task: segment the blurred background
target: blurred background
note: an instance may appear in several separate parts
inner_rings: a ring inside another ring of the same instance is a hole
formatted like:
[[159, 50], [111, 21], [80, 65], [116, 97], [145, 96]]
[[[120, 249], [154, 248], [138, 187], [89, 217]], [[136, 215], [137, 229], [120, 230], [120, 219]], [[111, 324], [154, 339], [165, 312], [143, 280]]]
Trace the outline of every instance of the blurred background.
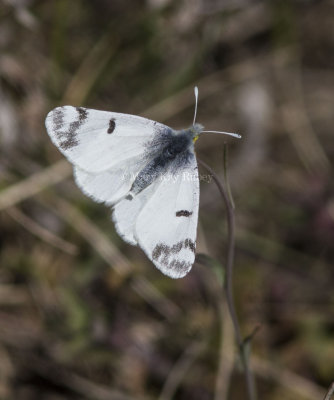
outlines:
[[259, 328], [252, 341], [251, 360], [260, 399], [322, 399], [334, 376], [334, 189], [332, 167], [334, 152], [333, 130], [334, 78], [334, 4], [332, 0], [267, 1], [245, 0], [94, 0], [1, 0], [0, 7], [0, 399], [70, 399], [150, 399], [169, 400], [246, 399], [246, 391], [231, 324], [219, 281], [226, 259], [226, 210], [214, 183], [202, 178], [196, 265], [186, 278], [174, 281], [158, 272], [140, 249], [124, 243], [115, 232], [109, 209], [86, 198], [74, 184], [71, 167], [49, 140], [44, 124], [46, 114], [54, 107], [67, 104], [141, 115], [180, 129], [192, 124], [194, 105], [193, 86], [199, 85], [198, 121], [208, 129], [242, 133], [242, 141], [209, 134], [197, 141], [197, 155], [223, 177], [223, 143], [229, 141], [228, 173], [236, 207], [236, 251], [234, 281], [236, 305], [244, 338]]

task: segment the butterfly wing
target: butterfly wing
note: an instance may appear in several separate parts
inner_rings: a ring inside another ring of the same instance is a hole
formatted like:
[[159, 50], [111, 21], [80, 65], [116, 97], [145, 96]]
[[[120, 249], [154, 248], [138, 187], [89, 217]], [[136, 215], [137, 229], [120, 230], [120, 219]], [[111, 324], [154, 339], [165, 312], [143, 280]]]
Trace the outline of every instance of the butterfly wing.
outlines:
[[141, 157], [134, 157], [134, 158], [121, 162], [115, 166], [106, 171], [98, 173], [90, 173], [83, 170], [80, 167], [74, 166], [74, 175], [76, 183], [83, 193], [90, 197], [95, 201], [105, 203], [109, 205], [115, 204], [129, 192], [134, 181], [137, 173], [143, 166], [145, 162]]
[[167, 132], [171, 129], [164, 125], [148, 119], [137, 116], [89, 109], [81, 107], [64, 106], [51, 110], [46, 119], [46, 125], [48, 133], [52, 141], [74, 166], [74, 174], [77, 185], [87, 195], [97, 202], [104, 202], [108, 204], [114, 204], [128, 193], [135, 179], [136, 175], [148, 161], [150, 152], [154, 149], [154, 139], [162, 132]]
[[139, 215], [143, 208], [159, 185], [160, 181], [156, 181], [132, 198], [125, 197], [114, 206], [113, 211], [112, 218], [117, 232], [124, 240], [133, 245], [139, 245], [138, 240], [135, 231], [136, 222]]
[[99, 173], [104, 172], [117, 165], [135, 158], [142, 158], [147, 149], [147, 143], [157, 134], [162, 131], [170, 129], [164, 125], [142, 117], [132, 115], [88, 109], [81, 107], [63, 106], [53, 110], [47, 115], [46, 122], [46, 127], [50, 137], [53, 142], [72, 164], [89, 173]]
[[123, 239], [132, 244], [140, 246], [157, 267], [165, 274], [173, 278], [179, 278], [186, 275], [194, 264], [199, 200], [199, 183], [197, 175], [197, 165], [194, 153], [189, 162], [176, 172], [157, 179], [133, 197], [126, 196], [136, 178], [138, 172], [142, 170], [153, 156], [155, 150], [159, 149], [166, 133], [172, 131], [167, 126], [138, 116], [94, 110], [78, 107], [64, 106], [55, 109], [49, 113], [46, 119], [47, 130], [53, 142], [74, 166], [75, 179], [82, 191], [96, 201], [114, 205], [113, 218], [117, 231]]
[[173, 278], [180, 278], [186, 275], [190, 271], [195, 259], [196, 236], [198, 217], [199, 195], [199, 185], [197, 165], [195, 155], [194, 155], [190, 163], [184, 168], [178, 171], [174, 174], [166, 175], [148, 198], [146, 203], [140, 212], [136, 220], [135, 227], [135, 235], [139, 245], [160, 271]]

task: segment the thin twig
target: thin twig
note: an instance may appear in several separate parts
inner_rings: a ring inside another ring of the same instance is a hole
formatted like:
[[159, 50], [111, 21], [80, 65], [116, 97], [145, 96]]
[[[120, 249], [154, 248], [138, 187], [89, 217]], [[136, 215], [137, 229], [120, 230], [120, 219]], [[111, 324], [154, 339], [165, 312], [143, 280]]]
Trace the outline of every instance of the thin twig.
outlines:
[[230, 187], [228, 178], [227, 173], [228, 167], [227, 169], [228, 157], [228, 147], [226, 142], [224, 145], [224, 160], [223, 158], [224, 166], [224, 178], [226, 186], [226, 190], [229, 201], [232, 208], [235, 209], [235, 206], [232, 194], [231, 187]]
[[324, 399], [325, 400], [331, 400], [331, 399], [334, 394], [334, 382], [333, 382], [330, 387]]
[[240, 357], [244, 368], [247, 387], [248, 396], [250, 400], [255, 400], [256, 398], [254, 379], [249, 366], [244, 344], [234, 304], [233, 285], [233, 272], [234, 258], [235, 236], [235, 224], [234, 211], [227, 194], [217, 174], [204, 162], [198, 159], [198, 162], [207, 169], [212, 176], [224, 201], [226, 207], [227, 213], [228, 237], [227, 259], [226, 264], [226, 278], [224, 287], [228, 306], [234, 328], [237, 343], [239, 348]]
[[[227, 305], [226, 298], [222, 292], [221, 289], [224, 277], [222, 276], [219, 280], [216, 273], [211, 274], [204, 274], [203, 276], [205, 284], [209, 293], [214, 295], [215, 303], [217, 304], [218, 316], [220, 323], [220, 336], [218, 364], [215, 381], [215, 385], [214, 400], [227, 400], [228, 396], [235, 362], [234, 340], [234, 329], [232, 321], [229, 314], [229, 310]], [[201, 248], [196, 250], [200, 253], [208, 254], [209, 251], [201, 224], [199, 224], [198, 235], [198, 241]]]
[[305, 168], [312, 173], [319, 174], [329, 173], [331, 166], [331, 162], [316, 134], [310, 121], [309, 113], [306, 109], [305, 102], [305, 96], [303, 92], [303, 85], [301, 77], [301, 63], [298, 57], [298, 52], [293, 51], [294, 57], [291, 57], [292, 65], [288, 68], [274, 68], [274, 71], [277, 75], [277, 80], [281, 93], [283, 106], [280, 109], [282, 122], [284, 127], [290, 137], [298, 155]]
[[66, 104], [70, 104], [81, 105], [85, 100], [91, 89], [103, 71], [110, 60], [114, 55], [118, 45], [117, 41], [112, 41], [115, 35], [111, 35], [109, 30], [108, 30], [91, 49], [68, 85], [65, 93], [63, 96], [63, 102]]
[[207, 343], [196, 341], [189, 345], [177, 361], [170, 372], [165, 382], [162, 390], [158, 400], [169, 400], [173, 399], [177, 389], [179, 386], [183, 378], [189, 369], [196, 359], [201, 354]]
[[220, 294], [219, 312], [221, 321], [221, 339], [219, 357], [219, 363], [217, 375], [216, 380], [215, 391], [215, 395], [214, 400], [227, 400], [229, 391], [231, 378], [233, 370], [234, 360], [234, 353], [233, 349], [234, 345], [233, 326], [231, 319], [228, 314], [229, 312], [226, 301], [222, 299]]
[[[256, 375], [267, 381], [274, 381], [282, 388], [284, 388], [297, 398], [303, 398], [311, 400], [320, 399], [325, 396], [325, 389], [319, 385], [306, 378], [291, 371], [289, 369], [280, 367], [269, 361], [255, 356], [253, 356], [251, 360], [251, 365], [253, 370]], [[326, 396], [323, 400], [329, 400]]]
[[34, 235], [38, 237], [42, 240], [59, 249], [71, 255], [78, 255], [78, 247], [75, 245], [64, 240], [53, 233], [49, 230], [45, 228], [29, 217], [16, 207], [12, 207], [7, 210], [7, 213], [18, 223]]
[[70, 165], [66, 160], [62, 159], [49, 167], [42, 170], [3, 190], [0, 194], [0, 211], [16, 204], [30, 197], [34, 196], [46, 188], [54, 185], [64, 180], [72, 174], [72, 169]]

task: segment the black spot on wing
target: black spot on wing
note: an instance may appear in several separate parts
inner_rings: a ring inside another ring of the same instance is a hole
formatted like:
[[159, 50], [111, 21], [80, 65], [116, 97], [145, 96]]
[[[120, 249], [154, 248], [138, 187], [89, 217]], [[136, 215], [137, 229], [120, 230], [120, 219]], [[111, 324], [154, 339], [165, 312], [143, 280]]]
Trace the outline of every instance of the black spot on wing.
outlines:
[[194, 213], [191, 211], [185, 210], [181, 210], [176, 212], [176, 217], [189, 217]]
[[114, 133], [112, 132], [114, 131], [116, 126], [115, 119], [113, 118], [111, 119], [110, 119], [109, 123], [109, 127], [107, 131], [108, 134]]
[[59, 147], [64, 150], [68, 150], [73, 147], [78, 145], [78, 141], [77, 136], [78, 130], [84, 123], [88, 117], [88, 113], [87, 109], [80, 107], [75, 107], [78, 114], [77, 119], [70, 123], [67, 131], [61, 130], [64, 124], [64, 113], [63, 108], [59, 108], [55, 111], [56, 117], [54, 117], [55, 131], [57, 138], [59, 141]]
[[174, 270], [181, 274], [188, 272], [192, 265], [192, 263], [187, 261], [174, 259], [173, 256], [178, 254], [182, 249], [190, 249], [194, 254], [195, 252], [196, 244], [190, 239], [188, 238], [183, 241], [180, 241], [172, 246], [169, 246], [163, 243], [158, 243], [155, 247], [152, 252], [152, 260], [160, 263], [168, 269]]

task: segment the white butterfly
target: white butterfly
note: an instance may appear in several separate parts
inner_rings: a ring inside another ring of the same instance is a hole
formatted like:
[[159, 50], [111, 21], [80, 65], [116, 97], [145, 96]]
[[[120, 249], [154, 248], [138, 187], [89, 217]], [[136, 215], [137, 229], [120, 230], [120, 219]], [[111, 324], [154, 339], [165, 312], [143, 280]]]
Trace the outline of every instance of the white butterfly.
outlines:
[[[68, 106], [58, 107], [51, 111], [46, 117], [46, 128], [52, 141], [73, 165], [76, 183], [84, 193], [98, 202], [102, 202], [113, 207], [113, 219], [117, 231], [124, 240], [133, 245], [139, 245], [160, 271], [173, 278], [181, 278], [189, 272], [195, 260], [196, 239], [199, 199], [199, 188], [198, 169], [193, 145], [200, 133], [213, 131], [203, 131], [203, 127], [195, 122], [197, 109], [198, 91], [196, 86], [195, 91], [196, 104], [193, 124], [190, 128], [178, 131], [160, 123], [139, 116]], [[236, 137], [241, 135], [229, 134]]]

